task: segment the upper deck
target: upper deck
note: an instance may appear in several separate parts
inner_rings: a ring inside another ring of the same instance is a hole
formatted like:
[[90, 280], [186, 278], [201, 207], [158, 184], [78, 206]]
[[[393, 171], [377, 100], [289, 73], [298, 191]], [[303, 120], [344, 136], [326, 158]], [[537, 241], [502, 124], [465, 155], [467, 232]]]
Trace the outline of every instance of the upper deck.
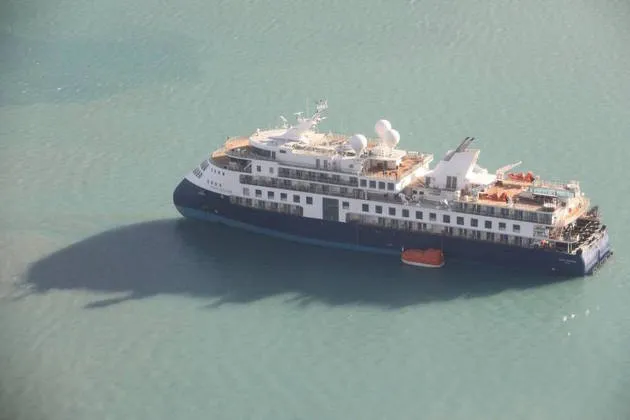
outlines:
[[[401, 157], [397, 159], [391, 158], [392, 163], [387, 163], [383, 158], [382, 153], [377, 153], [378, 141], [370, 140], [367, 145], [364, 161], [373, 161], [375, 164], [364, 165], [361, 171], [355, 174], [371, 178], [393, 180], [400, 180], [421, 166], [427, 166], [433, 159], [433, 155], [414, 152], [399, 151]], [[277, 161], [272, 155], [266, 155], [253, 146], [250, 138], [241, 136], [228, 139], [223, 146], [212, 153], [211, 157], [218, 165], [225, 166], [230, 159], [264, 160]], [[317, 138], [325, 140], [326, 146], [319, 147], [299, 145], [294, 148], [294, 153], [318, 156], [333, 156], [336, 150], [331, 146], [338, 146], [344, 144], [348, 138], [339, 134], [322, 134]], [[305, 169], [314, 169], [308, 165], [291, 164], [286, 162], [280, 163], [287, 166], [303, 167]], [[340, 172], [331, 167], [329, 168], [316, 168], [319, 170]]]
[[369, 167], [366, 166], [362, 172], [361, 175], [372, 178], [392, 180], [399, 180], [410, 174], [412, 172], [419, 167], [426, 166], [432, 161], [433, 156], [428, 154], [422, 154], [414, 152], [407, 152], [401, 159], [399, 164], [395, 168], [391, 169], [384, 167], [384, 165], [376, 165]]
[[484, 189], [477, 197], [469, 191], [465, 191], [460, 198], [460, 202], [469, 203], [487, 208], [500, 209], [492, 213], [513, 213], [517, 211], [542, 214], [538, 218], [552, 220], [552, 215], [556, 217], [555, 224], [561, 225], [570, 223], [586, 213], [590, 205], [590, 200], [579, 193], [567, 201], [559, 201], [552, 195], [542, 196], [535, 193], [542, 188], [551, 191], [566, 191], [566, 187], [562, 184], [548, 182], [536, 180], [532, 181], [513, 179], [508, 179], [501, 181], [496, 181]]

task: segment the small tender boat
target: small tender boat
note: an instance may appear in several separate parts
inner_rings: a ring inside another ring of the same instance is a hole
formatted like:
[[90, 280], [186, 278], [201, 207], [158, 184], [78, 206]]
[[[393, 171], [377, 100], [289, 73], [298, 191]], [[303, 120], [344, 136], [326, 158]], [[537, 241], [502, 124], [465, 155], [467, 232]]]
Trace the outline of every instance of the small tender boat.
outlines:
[[415, 249], [402, 250], [401, 261], [406, 264], [414, 266], [433, 268], [439, 268], [444, 266], [445, 262], [442, 250], [438, 249], [429, 249], [425, 250]]

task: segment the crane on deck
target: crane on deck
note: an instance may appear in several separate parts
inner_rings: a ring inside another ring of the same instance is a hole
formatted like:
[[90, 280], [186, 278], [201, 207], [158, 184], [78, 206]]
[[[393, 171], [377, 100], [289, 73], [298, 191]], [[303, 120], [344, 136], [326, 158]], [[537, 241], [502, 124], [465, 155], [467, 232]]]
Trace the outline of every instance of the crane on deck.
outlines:
[[500, 168], [496, 170], [496, 180], [502, 182], [504, 179], [505, 173], [520, 165], [523, 161], [518, 161], [518, 162], [507, 165]]

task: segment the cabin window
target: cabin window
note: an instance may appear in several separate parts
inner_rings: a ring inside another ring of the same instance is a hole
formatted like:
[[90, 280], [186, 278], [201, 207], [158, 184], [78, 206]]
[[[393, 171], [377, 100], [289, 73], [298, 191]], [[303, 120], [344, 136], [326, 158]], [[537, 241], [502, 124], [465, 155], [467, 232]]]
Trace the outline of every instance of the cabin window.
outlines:
[[388, 183], [387, 187], [388, 191], [394, 191], [395, 188], [394, 183]]
[[402, 215], [403, 217], [407, 217], [408, 219], [409, 215], [409, 210], [407, 209], [403, 209], [402, 211]]
[[373, 189], [376, 189], [376, 181], [369, 181], [369, 187]]
[[464, 225], [464, 218], [460, 216], [459, 215], [456, 219], [456, 223], [459, 225]]
[[312, 205], [313, 203], [313, 198], [311, 196], [307, 196], [306, 199], [306, 204]]
[[385, 182], [380, 181], [379, 184], [379, 189], [383, 189], [384, 191], [385, 187]]
[[416, 211], [415, 214], [415, 218], [419, 220], [422, 220], [423, 218], [423, 212], [421, 211]]
[[426, 187], [430, 187], [431, 185], [431, 177], [427, 176], [425, 176], [425, 185]]
[[392, 207], [389, 207], [388, 212], [389, 210], [389, 215], [394, 216], [396, 215], [396, 209]]
[[382, 214], [382, 206], [378, 205], [376, 207], [375, 205], [375, 210], [377, 214]]
[[431, 221], [435, 221], [437, 219], [436, 214], [437, 213], [430, 213], [429, 216], [429, 220]]
[[516, 233], [520, 232], [520, 225], [516, 224], [514, 224], [513, 227], [513, 232], [518, 232]]
[[268, 191], [268, 194], [267, 195], [269, 199], [273, 199], [274, 197], [274, 192], [272, 191]]
[[286, 150], [280, 150], [279, 152], [282, 154], [286, 154], [287, 153]]
[[257, 172], [261, 172], [261, 167], [262, 166], [258, 165], [255, 167], [257, 168]]
[[280, 198], [282, 201], [286, 201], [287, 199], [287, 193], [280, 193]]
[[470, 223], [471, 227], [477, 227], [478, 225], [478, 219], [474, 218], [471, 218]]
[[272, 174], [274, 173], [274, 169], [273, 167], [269, 167], [269, 173]]
[[360, 186], [363, 187], [367, 187], [367, 180], [363, 179], [361, 179], [360, 182]]
[[249, 196], [250, 193], [249, 188], [243, 188], [243, 195], [245, 196]]
[[506, 223], [502, 222], [499, 222], [498, 227], [499, 230], [502, 231], [506, 230]]
[[492, 222], [487, 220], [486, 220], [484, 224], [485, 228], [487, 229], [491, 229], [492, 227]]
[[348, 208], [349, 210], [350, 205], [349, 207], [349, 202], [345, 201], [343, 202], [342, 203], [342, 208], [347, 210]]
[[365, 212], [369, 212], [369, 205], [367, 204], [362, 204], [362, 211]]
[[443, 222], [446, 223], [450, 223], [450, 215], [443, 215]]
[[300, 203], [300, 196], [298, 195], [293, 195], [293, 202], [296, 203]]
[[258, 197], [262, 197], [262, 191], [258, 189], [256, 189], [255, 192], [255, 196]]

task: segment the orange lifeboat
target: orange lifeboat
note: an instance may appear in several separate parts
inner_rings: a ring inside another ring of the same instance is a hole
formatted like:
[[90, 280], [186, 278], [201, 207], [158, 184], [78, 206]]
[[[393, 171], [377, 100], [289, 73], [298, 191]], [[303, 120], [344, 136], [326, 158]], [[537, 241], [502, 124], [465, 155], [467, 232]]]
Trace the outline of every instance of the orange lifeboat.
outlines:
[[401, 259], [402, 262], [409, 265], [422, 267], [435, 268], [439, 268], [445, 265], [443, 252], [439, 249], [429, 249], [425, 250], [415, 249], [407, 249], [402, 252]]

